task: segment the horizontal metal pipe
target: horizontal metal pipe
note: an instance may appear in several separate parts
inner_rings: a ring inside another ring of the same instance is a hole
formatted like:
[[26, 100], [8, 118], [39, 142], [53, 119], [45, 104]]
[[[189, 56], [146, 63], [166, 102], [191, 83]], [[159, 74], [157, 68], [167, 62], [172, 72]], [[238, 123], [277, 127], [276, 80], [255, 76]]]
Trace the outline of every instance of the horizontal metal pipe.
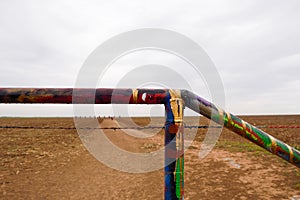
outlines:
[[[103, 88], [99, 89], [78, 88], [80, 89], [64, 88], [0, 88], [0, 103], [40, 103], [79, 104], [165, 104], [169, 93], [169, 89], [107, 89]], [[277, 139], [254, 126], [231, 114], [219, 108], [210, 102], [187, 90], [181, 90], [181, 97], [185, 104], [185, 106], [225, 127], [276, 155], [284, 159], [300, 168], [300, 152], [294, 148]]]
[[164, 104], [167, 94], [168, 90], [162, 89], [117, 89], [101, 88], [97, 89], [83, 88], [75, 88], [77, 89], [69, 88], [0, 88], [0, 103], [15, 103], [50, 104], [107, 104]]

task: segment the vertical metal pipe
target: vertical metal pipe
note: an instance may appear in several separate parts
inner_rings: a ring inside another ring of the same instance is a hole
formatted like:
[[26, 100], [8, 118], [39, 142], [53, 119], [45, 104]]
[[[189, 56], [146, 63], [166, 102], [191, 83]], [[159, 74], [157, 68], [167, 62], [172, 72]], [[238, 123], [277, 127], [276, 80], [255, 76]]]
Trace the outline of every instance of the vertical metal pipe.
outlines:
[[174, 174], [176, 162], [176, 156], [174, 152], [176, 151], [176, 142], [175, 138], [176, 134], [173, 129], [175, 124], [174, 123], [174, 118], [171, 107], [170, 102], [170, 96], [169, 94], [166, 102], [165, 105], [165, 142], [165, 157], [164, 178], [164, 182], [165, 186], [164, 191], [164, 199], [167, 200], [176, 200], [177, 198], [175, 194], [175, 185]]
[[168, 99], [165, 103], [166, 118], [165, 127], [165, 195], [165, 200], [173, 200], [184, 199], [184, 154], [183, 156], [184, 148], [183, 125], [183, 102], [180, 96], [180, 92], [171, 90], [169, 92]]

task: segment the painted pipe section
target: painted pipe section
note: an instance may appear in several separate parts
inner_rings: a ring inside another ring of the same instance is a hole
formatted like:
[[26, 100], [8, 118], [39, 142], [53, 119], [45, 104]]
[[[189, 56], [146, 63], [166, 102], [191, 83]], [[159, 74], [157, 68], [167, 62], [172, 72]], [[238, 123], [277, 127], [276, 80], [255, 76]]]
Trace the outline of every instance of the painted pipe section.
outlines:
[[69, 88], [0, 88], [0, 103], [35, 103], [42, 104], [40, 103], [63, 104], [119, 104], [164, 104], [165, 100], [168, 90], [164, 89], [119, 89], [101, 88], [97, 89], [83, 88], [75, 88], [77, 89]]
[[168, 96], [168, 100], [165, 104], [165, 114], [166, 118], [165, 125], [165, 136], [164, 140], [165, 150], [165, 154], [164, 181], [164, 199], [167, 200], [177, 200], [176, 193], [176, 189], [174, 173], [176, 165], [176, 126], [174, 121], [174, 117], [169, 100], [171, 99], [169, 94]]
[[183, 200], [184, 198], [184, 126], [183, 122], [184, 108], [184, 103], [182, 99], [181, 98], [181, 93], [178, 89], [177, 91], [173, 90], [169, 90], [171, 97], [170, 102], [175, 124], [178, 128], [176, 134], [176, 148], [177, 152], [176, 159], [175, 177], [176, 195], [177, 199]]
[[270, 152], [278, 156], [300, 168], [300, 152], [294, 148], [290, 146], [268, 134], [258, 128], [231, 114], [225, 111], [206, 100], [198, 96], [193, 93], [186, 90], [181, 90], [181, 96], [184, 101], [186, 106], [195, 111], [199, 113], [221, 125], [223, 125], [230, 130], [258, 145]]
[[[113, 103], [120, 104], [165, 104], [169, 90], [165, 89], [108, 89], [104, 88], [96, 89], [81, 88], [77, 89], [67, 88], [0, 88], [0, 103], [45, 103], [90, 104], [109, 104]], [[294, 148], [277, 139], [254, 126], [253, 126], [239, 118], [219, 108], [210, 102], [202, 98], [187, 90], [181, 90], [181, 96], [186, 106], [198, 113], [224, 126], [230, 130], [246, 138], [252, 142], [264, 148], [270, 152], [284, 159], [300, 168], [300, 152]]]
[[165, 166], [164, 170], [165, 174], [164, 179], [165, 186], [164, 199], [169, 200], [184, 200], [184, 148], [183, 125], [183, 110], [184, 108], [183, 101], [180, 97], [180, 91], [173, 90], [169, 90], [169, 94], [165, 103], [166, 122], [165, 123]]

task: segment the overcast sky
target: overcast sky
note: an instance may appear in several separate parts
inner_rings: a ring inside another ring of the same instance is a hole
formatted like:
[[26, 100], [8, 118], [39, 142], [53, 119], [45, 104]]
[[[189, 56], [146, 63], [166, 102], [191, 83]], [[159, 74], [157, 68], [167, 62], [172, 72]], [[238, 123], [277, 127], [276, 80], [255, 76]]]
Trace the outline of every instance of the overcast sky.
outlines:
[[[60, 0], [55, 1], [25, 0], [0, 1], [0, 87], [73, 87], [79, 70], [85, 60], [93, 50], [103, 42], [112, 37], [123, 32], [141, 28], [159, 28], [168, 29], [183, 34], [196, 42], [204, 49], [215, 64], [223, 82], [226, 99], [225, 109], [235, 114], [300, 114], [300, 12], [300, 1], [296, 0], [254, 0], [242, 1], [238, 0], [180, 1], [171, 0], [159, 1], [152, 0], [146, 1], [139, 0], [125, 1], [84, 1], [72, 0], [68, 1]], [[0, 105], [1, 116], [21, 115], [34, 116], [50, 115], [55, 116], [72, 114], [72, 107], [66, 106]], [[97, 108], [98, 114], [107, 115], [112, 111], [104, 107]], [[155, 107], [147, 111], [151, 113], [157, 111], [163, 113], [160, 107]], [[209, 98], [206, 90], [200, 95]], [[114, 79], [108, 75], [107, 79]]]

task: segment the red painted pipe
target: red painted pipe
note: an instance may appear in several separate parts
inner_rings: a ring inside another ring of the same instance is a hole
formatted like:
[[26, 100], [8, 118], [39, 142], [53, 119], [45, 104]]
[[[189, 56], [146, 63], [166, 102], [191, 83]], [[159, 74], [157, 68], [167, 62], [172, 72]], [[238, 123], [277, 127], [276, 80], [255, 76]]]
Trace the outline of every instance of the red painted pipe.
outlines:
[[167, 94], [168, 90], [164, 89], [109, 89], [103, 88], [99, 89], [81, 88], [77, 89], [67, 88], [0, 88], [0, 103], [30, 103], [45, 104], [49, 103], [54, 104], [91, 104], [89, 103], [98, 104], [160, 104], [164, 104]]

